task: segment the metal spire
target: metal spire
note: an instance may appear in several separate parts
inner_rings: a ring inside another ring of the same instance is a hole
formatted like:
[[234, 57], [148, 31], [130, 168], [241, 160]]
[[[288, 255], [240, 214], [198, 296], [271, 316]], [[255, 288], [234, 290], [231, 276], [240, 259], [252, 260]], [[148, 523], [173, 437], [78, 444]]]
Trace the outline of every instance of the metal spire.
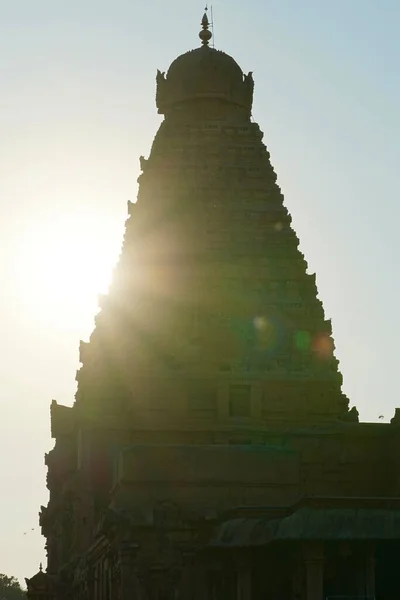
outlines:
[[212, 36], [212, 34], [210, 30], [209, 29], [209, 21], [207, 11], [208, 13], [208, 5], [207, 7], [206, 5], [204, 14], [201, 23], [202, 27], [202, 31], [199, 34], [199, 36], [202, 41], [202, 45], [207, 47]]

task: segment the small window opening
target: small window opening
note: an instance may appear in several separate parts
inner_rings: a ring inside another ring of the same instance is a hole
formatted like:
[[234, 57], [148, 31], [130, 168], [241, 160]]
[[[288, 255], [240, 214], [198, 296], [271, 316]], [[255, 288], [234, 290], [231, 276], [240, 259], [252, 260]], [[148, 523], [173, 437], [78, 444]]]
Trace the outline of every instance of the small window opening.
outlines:
[[231, 385], [229, 393], [229, 415], [232, 417], [251, 417], [251, 385]]

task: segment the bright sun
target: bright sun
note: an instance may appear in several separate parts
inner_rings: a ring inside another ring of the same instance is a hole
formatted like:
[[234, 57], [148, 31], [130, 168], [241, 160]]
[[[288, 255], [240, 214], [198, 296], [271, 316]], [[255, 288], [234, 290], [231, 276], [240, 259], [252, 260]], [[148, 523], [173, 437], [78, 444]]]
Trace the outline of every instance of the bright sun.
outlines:
[[41, 223], [31, 229], [24, 237], [24, 244], [19, 253], [16, 272], [21, 300], [24, 308], [29, 310], [29, 318], [39, 319], [42, 325], [60, 329], [76, 330], [91, 329], [98, 304], [98, 295], [107, 292], [116, 256], [109, 232], [107, 236], [107, 223], [94, 222], [93, 215], [88, 219], [79, 214], [74, 216]]

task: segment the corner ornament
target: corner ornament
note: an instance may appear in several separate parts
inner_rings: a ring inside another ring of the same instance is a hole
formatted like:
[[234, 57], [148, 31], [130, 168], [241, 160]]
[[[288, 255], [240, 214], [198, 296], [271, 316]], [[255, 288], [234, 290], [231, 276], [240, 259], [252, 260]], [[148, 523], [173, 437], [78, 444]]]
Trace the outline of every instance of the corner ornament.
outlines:
[[144, 156], [140, 156], [139, 158], [140, 166], [141, 170], [144, 171], [146, 167], [148, 161]]

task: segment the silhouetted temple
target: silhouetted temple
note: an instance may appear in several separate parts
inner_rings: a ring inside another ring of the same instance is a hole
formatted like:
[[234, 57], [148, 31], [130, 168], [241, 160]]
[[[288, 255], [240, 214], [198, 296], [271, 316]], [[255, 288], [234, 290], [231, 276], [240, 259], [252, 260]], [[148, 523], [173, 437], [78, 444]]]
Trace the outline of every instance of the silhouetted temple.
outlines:
[[164, 117], [147, 160], [142, 157], [137, 203], [131, 203], [121, 255], [107, 296], [103, 299], [89, 343], [81, 343], [76, 401], [72, 408], [51, 403], [51, 425], [55, 446], [46, 457], [50, 500], [39, 516], [48, 551], [47, 574], [28, 581], [30, 598], [53, 600], [319, 600], [337, 597], [394, 599], [399, 593], [400, 507], [400, 430], [397, 416], [388, 424], [362, 424], [341, 389], [342, 379], [334, 353], [331, 327], [317, 294], [315, 275], [309, 274], [259, 127], [252, 119], [253, 74], [245, 75], [232, 57], [209, 46], [211, 35], [205, 14], [199, 48], [179, 56], [165, 73], [157, 72], [157, 109]]

